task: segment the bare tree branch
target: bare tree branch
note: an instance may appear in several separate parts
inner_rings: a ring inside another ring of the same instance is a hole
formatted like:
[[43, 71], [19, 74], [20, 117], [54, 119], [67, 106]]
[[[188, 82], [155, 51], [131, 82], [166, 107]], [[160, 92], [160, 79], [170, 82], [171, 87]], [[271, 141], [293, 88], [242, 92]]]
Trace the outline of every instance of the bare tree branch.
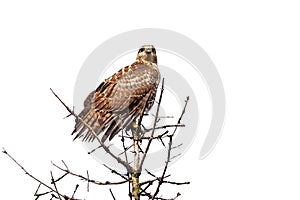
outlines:
[[[156, 127], [155, 130], [162, 129], [164, 129], [174, 127], [185, 127], [185, 125], [183, 124], [178, 124], [174, 125], [167, 125]], [[150, 129], [145, 129], [146, 132], [152, 131], [152, 128], [148, 128]]]
[[76, 199], [69, 197], [60, 193], [53, 188], [46, 184], [42, 181], [37, 178], [30, 173], [18, 162], [3, 148], [3, 151], [2, 152], [6, 155], [15, 163], [24, 171], [26, 175], [27, 175], [42, 185], [47, 188], [52, 192], [57, 193], [59, 197], [61, 197], [72, 200], [76, 200]]
[[175, 128], [172, 134], [173, 136], [177, 130], [179, 124], [180, 124], [184, 114], [186, 112], [186, 108], [189, 100], [189, 96], [186, 97], [186, 98], [184, 107], [180, 116], [177, 122], [177, 126], [175, 126]]
[[153, 139], [154, 134], [159, 112], [160, 106], [162, 99], [162, 97], [164, 89], [164, 77], [162, 80], [161, 90], [160, 94], [157, 108], [155, 117], [153, 126], [150, 139], [149, 140], [143, 156], [141, 160], [140, 165], [139, 171], [143, 170], [142, 169], [142, 167], [148, 152], [151, 145], [151, 143]]
[[116, 199], [111, 189], [111, 187], [109, 190], [113, 198], [113, 200], [117, 200]]
[[106, 152], [107, 153], [112, 157], [119, 163], [124, 166], [127, 170], [127, 171], [131, 171], [133, 170], [131, 166], [127, 165], [127, 163], [120, 158], [113, 154], [109, 149], [101, 140], [90, 125], [88, 124], [82, 119], [72, 110], [62, 101], [54, 91], [50, 88], [51, 91], [56, 98], [60, 101], [70, 114], [71, 114], [77, 119], [81, 122], [90, 130], [92, 134], [96, 139], [100, 145]]
[[57, 188], [56, 183], [54, 180], [52, 171], [50, 171], [51, 177], [51, 184], [53, 184], [55, 189], [55, 191], [57, 194], [59, 199], [62, 200], [59, 193]]
[[[156, 190], [152, 198], [152, 200], [154, 200], [158, 193], [160, 188], [163, 183], [165, 176], [166, 170], [167, 172], [168, 165], [170, 161], [171, 150], [172, 150], [173, 137], [177, 129], [177, 126], [176, 126], [172, 134], [173, 135], [169, 135], [169, 143], [167, 159], [163, 172], [159, 180], [159, 182]], [[185, 112], [186, 108], [189, 98], [188, 96], [185, 101], [185, 105], [179, 118], [177, 122], [177, 125], [180, 124], [180, 123]]]
[[167, 159], [163, 172], [159, 180], [157, 188], [153, 196], [152, 200], [154, 200], [159, 191], [160, 187], [163, 183], [164, 177], [165, 179], [165, 174], [169, 163], [170, 161], [170, 156], [171, 152], [172, 142], [173, 137], [171, 136], [169, 136], [169, 145]]
[[55, 164], [56, 163], [51, 162], [53, 166], [54, 166], [60, 170], [66, 173], [74, 176], [80, 178], [80, 179], [88, 182], [88, 183], [92, 183], [98, 185], [117, 185], [125, 183], [129, 181], [128, 179], [120, 174], [113, 170], [112, 171], [119, 175], [126, 180], [123, 181], [113, 182], [108, 181], [102, 182], [95, 180], [87, 178], [79, 174], [74, 173], [68, 170], [69, 169], [64, 169]]
[[76, 184], [74, 191], [71, 198], [74, 198], [74, 196], [79, 186], [80, 185]]
[[[168, 180], [171, 175], [167, 175], [167, 170], [172, 159], [173, 159], [179, 155], [171, 156], [171, 152], [173, 149], [180, 148], [181, 144], [174, 146], [173, 143], [173, 138], [179, 127], [184, 127], [185, 125], [180, 123], [186, 110], [187, 104], [189, 100], [189, 97], [186, 98], [184, 107], [178, 119], [176, 124], [172, 125], [172, 124], [160, 126], [157, 127], [157, 122], [162, 118], [174, 118], [169, 116], [159, 117], [159, 112], [162, 100], [164, 89], [164, 80], [163, 78], [157, 107], [152, 129], [145, 129], [141, 123], [141, 119], [140, 117], [137, 124], [132, 126], [131, 132], [124, 129], [126, 127], [121, 127], [122, 133], [120, 136], [124, 152], [118, 155], [113, 154], [108, 146], [104, 144], [93, 129], [61, 100], [52, 89], [50, 89], [53, 94], [67, 110], [70, 114], [69, 116], [73, 115], [78, 120], [89, 130], [99, 143], [99, 147], [93, 150], [89, 153], [101, 148], [120, 164], [126, 168], [127, 173], [120, 172], [104, 164], [103, 165], [113, 173], [121, 178], [123, 180], [115, 181], [101, 181], [90, 178], [89, 170], [87, 170], [85, 175], [72, 172], [65, 162], [62, 159], [63, 167], [62, 167], [52, 162], [53, 167], [62, 172], [61, 176], [57, 178], [54, 177], [52, 171], [50, 171], [52, 186], [41, 181], [30, 173], [20, 164], [4, 149], [1, 151], [5, 154], [19, 166], [26, 174], [39, 183], [35, 193], [36, 200], [45, 195], [51, 195], [50, 199], [69, 200], [80, 200], [75, 198], [75, 195], [79, 187], [77, 183], [71, 197], [63, 194], [59, 191], [57, 183], [63, 179], [70, 176], [78, 178], [82, 181], [87, 182], [87, 193], [90, 189], [90, 183], [97, 185], [115, 185], [128, 184], [128, 195], [130, 200], [140, 200], [140, 198], [147, 198], [150, 200], [176, 200], [181, 194], [178, 192], [176, 196], [168, 199], [160, 195], [159, 196], [162, 184], [181, 185], [190, 184], [190, 182], [177, 182]], [[142, 182], [140, 180], [141, 173], [143, 169], [144, 162], [147, 156], [153, 140], [157, 140], [163, 144], [167, 149], [166, 161], [165, 162], [162, 174], [158, 176], [146, 169], [145, 170], [150, 178]], [[173, 128], [174, 127], [172, 134], [167, 130], [164, 132], [157, 135], [155, 131], [159, 129]], [[49, 190], [43, 193], [39, 193], [40, 187], [43, 186]], [[133, 162], [129, 163], [129, 159], [128, 154], [133, 153]], [[109, 190], [113, 200], [117, 200], [111, 188]], [[131, 144], [125, 143], [127, 139], [131, 141]], [[145, 136], [146, 132], [150, 132], [150, 136]], [[147, 141], [143, 145], [142, 141]], [[126, 135], [123, 134], [125, 130]], [[123, 153], [124, 156], [120, 157]], [[129, 135], [130, 132], [133, 135]]]

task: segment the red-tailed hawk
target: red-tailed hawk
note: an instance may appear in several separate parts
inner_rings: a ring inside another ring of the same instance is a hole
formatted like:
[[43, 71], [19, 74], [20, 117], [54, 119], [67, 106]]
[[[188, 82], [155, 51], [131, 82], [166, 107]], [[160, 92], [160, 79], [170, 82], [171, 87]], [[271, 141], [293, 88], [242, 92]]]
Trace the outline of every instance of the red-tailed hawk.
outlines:
[[[143, 116], [144, 112], [148, 111], [153, 106], [157, 89], [160, 79], [160, 74], [157, 65], [157, 59], [155, 47], [151, 45], [144, 45], [139, 49], [136, 60], [134, 63], [121, 69], [113, 75], [100, 84], [98, 88], [90, 93], [84, 102], [84, 108], [78, 116], [86, 123], [91, 126], [96, 134], [104, 133], [101, 139], [103, 143], [109, 136], [109, 141], [123, 128], [129, 127], [133, 121], [139, 118], [140, 121]], [[82, 137], [83, 141], [93, 141], [95, 138], [91, 132], [80, 120], [76, 120], [75, 128], [72, 134], [77, 133], [74, 139]]]

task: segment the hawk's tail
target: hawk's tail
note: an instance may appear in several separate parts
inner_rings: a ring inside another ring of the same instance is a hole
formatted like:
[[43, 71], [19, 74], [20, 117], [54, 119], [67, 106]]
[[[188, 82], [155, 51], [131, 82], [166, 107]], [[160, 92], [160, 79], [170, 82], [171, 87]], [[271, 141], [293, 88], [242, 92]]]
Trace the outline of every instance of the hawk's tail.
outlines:
[[[93, 132], [97, 134], [98, 135], [101, 131], [99, 133], [100, 124], [96, 121], [98, 121], [98, 117], [96, 113], [91, 110], [87, 110], [86, 108], [79, 114], [79, 118], [76, 119], [75, 122], [76, 123], [74, 129], [72, 133], [72, 135], [76, 133], [77, 133], [74, 139], [81, 138], [84, 140], [82, 141], [88, 141], [95, 137], [94, 136]], [[93, 131], [90, 130], [92, 129]]]
[[124, 128], [127, 128], [138, 116], [142, 117], [146, 107], [145, 101], [146, 103], [149, 99], [150, 93], [140, 99], [134, 102], [128, 110], [128, 112], [120, 113], [97, 111], [89, 107], [85, 107], [83, 111], [79, 115], [80, 119], [76, 119], [76, 122], [74, 130], [71, 134], [77, 133], [74, 139], [82, 137], [82, 140], [90, 142], [95, 139], [95, 133], [97, 137], [101, 132], [105, 132], [101, 139], [102, 142], [105, 142], [108, 137], [110, 141], [119, 131], [120, 131]]
[[105, 112], [97, 112], [92, 109], [85, 108], [79, 115], [80, 119], [76, 119], [76, 123], [72, 135], [77, 133], [74, 140], [78, 138], [82, 138], [82, 141], [92, 142], [95, 138], [95, 133], [97, 136], [102, 132], [106, 131], [100, 140], [104, 143], [109, 136], [109, 141], [121, 130], [129, 125], [133, 120], [132, 116], [129, 115], [132, 113], [126, 113], [120, 114], [108, 112], [104, 113]]

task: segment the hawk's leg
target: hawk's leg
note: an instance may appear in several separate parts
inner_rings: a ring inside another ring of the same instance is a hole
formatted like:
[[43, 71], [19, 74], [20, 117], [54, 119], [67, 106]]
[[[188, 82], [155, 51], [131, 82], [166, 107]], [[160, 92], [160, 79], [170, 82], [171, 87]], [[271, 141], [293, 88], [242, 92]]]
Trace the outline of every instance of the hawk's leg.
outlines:
[[134, 120], [130, 125], [129, 129], [131, 130], [133, 137], [138, 137], [135, 139], [138, 139], [141, 143], [141, 140], [142, 142], [141, 137], [143, 137], [146, 132], [146, 131], [145, 127], [141, 124], [139, 127], [138, 122], [137, 120]]

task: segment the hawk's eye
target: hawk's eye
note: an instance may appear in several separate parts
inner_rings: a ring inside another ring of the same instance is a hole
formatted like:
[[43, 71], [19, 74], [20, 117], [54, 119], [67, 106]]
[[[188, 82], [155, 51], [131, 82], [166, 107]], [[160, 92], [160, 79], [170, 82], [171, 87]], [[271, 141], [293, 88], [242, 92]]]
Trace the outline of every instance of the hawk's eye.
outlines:
[[139, 51], [139, 53], [143, 52], [145, 49], [146, 48], [141, 48]]
[[156, 49], [154, 48], [152, 48], [152, 51], [155, 55], [156, 53]]

